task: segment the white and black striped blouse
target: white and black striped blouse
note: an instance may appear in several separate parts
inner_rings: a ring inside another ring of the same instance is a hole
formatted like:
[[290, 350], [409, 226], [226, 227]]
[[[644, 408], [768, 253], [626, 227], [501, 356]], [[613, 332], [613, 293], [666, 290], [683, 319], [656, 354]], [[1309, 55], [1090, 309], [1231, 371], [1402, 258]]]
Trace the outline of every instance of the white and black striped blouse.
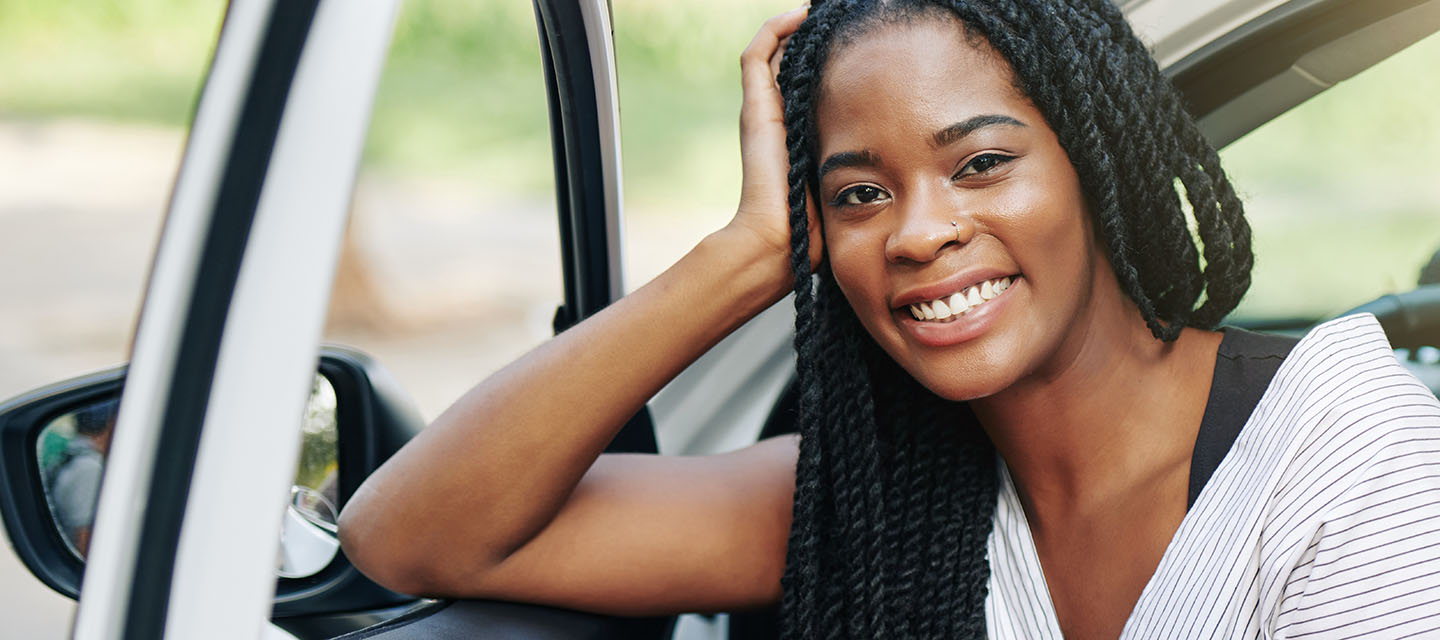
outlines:
[[[1399, 364], [1381, 328], [1371, 315], [1356, 315], [1329, 322], [1312, 330], [1285, 358], [1236, 439], [1186, 515], [1127, 621], [1122, 639], [1298, 638], [1309, 639], [1440, 637], [1440, 401]], [[992, 568], [987, 605], [989, 636], [1000, 640], [1062, 637], [1026, 519], [1014, 486], [1002, 464], [1000, 497], [988, 549]]]

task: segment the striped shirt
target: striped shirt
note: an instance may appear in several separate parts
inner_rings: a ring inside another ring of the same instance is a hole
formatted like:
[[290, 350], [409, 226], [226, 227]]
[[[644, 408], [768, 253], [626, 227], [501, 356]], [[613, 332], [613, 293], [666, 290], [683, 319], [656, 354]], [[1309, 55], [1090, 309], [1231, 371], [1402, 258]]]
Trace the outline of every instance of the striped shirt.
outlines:
[[[1364, 313], [1329, 322], [1313, 329], [1287, 356], [1228, 453], [1180, 524], [1120, 635], [1127, 639], [1275, 638], [1312, 639], [1440, 637], [1440, 401], [1399, 363], [1375, 318]], [[990, 637], [1001, 640], [1061, 638], [1061, 632], [1018, 493], [1002, 463], [1000, 496], [988, 549], [992, 569], [986, 611]]]

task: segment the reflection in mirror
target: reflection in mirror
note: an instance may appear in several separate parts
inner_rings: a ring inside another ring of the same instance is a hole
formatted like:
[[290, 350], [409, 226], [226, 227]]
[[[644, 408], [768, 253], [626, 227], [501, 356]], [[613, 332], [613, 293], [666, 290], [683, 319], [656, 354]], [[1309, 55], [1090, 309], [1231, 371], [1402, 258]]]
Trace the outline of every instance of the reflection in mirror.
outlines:
[[[316, 374], [300, 425], [301, 448], [291, 496], [281, 534], [282, 546], [276, 574], [288, 578], [308, 577], [326, 567], [338, 552], [336, 499], [338, 487], [338, 450], [337, 401], [333, 386], [324, 376]], [[35, 452], [46, 502], [54, 525], [71, 551], [83, 559], [87, 554], [104, 466], [111, 439], [119, 402], [118, 396], [106, 396], [57, 417], [46, 424], [36, 439]]]
[[281, 542], [276, 568], [277, 576], [288, 578], [304, 578], [319, 572], [332, 561], [339, 549], [336, 501], [338, 486], [338, 431], [334, 388], [325, 376], [316, 374], [301, 423], [301, 449], [294, 481], [281, 532]]
[[316, 374], [301, 423], [301, 450], [293, 484], [318, 491], [332, 505], [336, 504], [338, 475], [338, 451], [337, 402], [334, 389], [330, 381], [320, 374]]
[[278, 576], [286, 578], [302, 578], [311, 576], [323, 569], [333, 560], [339, 548], [337, 514], [334, 505], [319, 492], [310, 488], [296, 485], [292, 487], [291, 500], [287, 507], [282, 526], [280, 546], [278, 554], [276, 572]]
[[112, 396], [100, 399], [53, 419], [42, 430], [36, 442], [36, 453], [39, 464], [42, 486], [51, 515], [64, 541], [75, 554], [82, 558], [87, 554], [102, 475], [118, 408], [118, 398]]

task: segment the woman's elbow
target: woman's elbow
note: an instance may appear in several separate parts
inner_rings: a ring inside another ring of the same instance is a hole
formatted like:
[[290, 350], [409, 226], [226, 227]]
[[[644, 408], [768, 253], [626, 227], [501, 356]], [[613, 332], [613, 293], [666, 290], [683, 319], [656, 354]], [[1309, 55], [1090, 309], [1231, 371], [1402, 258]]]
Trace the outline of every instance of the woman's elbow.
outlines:
[[417, 595], [430, 588], [424, 558], [415, 554], [415, 540], [407, 538], [403, 527], [396, 526], [398, 518], [393, 514], [388, 514], [364, 495], [362, 491], [355, 494], [342, 510], [338, 519], [338, 533], [342, 551], [351, 564], [363, 574], [380, 585], [397, 592]]
[[464, 597], [474, 589], [476, 580], [485, 574], [484, 567], [466, 566], [473, 563], [455, 561], [457, 549], [446, 550], [446, 543], [427, 540], [427, 531], [413, 520], [387, 511], [357, 494], [341, 512], [338, 522], [339, 538], [344, 555], [360, 572], [379, 585], [397, 592], [424, 597]]

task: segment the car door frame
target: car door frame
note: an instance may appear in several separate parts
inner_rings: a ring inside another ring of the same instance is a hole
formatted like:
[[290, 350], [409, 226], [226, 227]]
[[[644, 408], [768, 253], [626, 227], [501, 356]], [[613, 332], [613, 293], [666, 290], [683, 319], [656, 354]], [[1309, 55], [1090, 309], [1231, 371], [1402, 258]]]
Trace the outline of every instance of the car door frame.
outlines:
[[217, 47], [197, 108], [147, 286], [99, 504], [74, 630], [75, 638], [258, 637], [272, 605], [279, 525], [300, 445], [294, 429], [313, 376], [329, 293], [370, 108], [393, 28], [396, 1], [234, 0], [227, 7]]
[[[548, 101], [565, 300], [555, 313], [553, 328], [557, 334], [604, 308], [625, 294], [623, 266], [623, 194], [621, 178], [620, 110], [613, 39], [613, 15], [609, 0], [533, 0]], [[654, 427], [648, 407], [643, 407], [610, 442], [607, 452], [654, 453], [658, 452]]]

